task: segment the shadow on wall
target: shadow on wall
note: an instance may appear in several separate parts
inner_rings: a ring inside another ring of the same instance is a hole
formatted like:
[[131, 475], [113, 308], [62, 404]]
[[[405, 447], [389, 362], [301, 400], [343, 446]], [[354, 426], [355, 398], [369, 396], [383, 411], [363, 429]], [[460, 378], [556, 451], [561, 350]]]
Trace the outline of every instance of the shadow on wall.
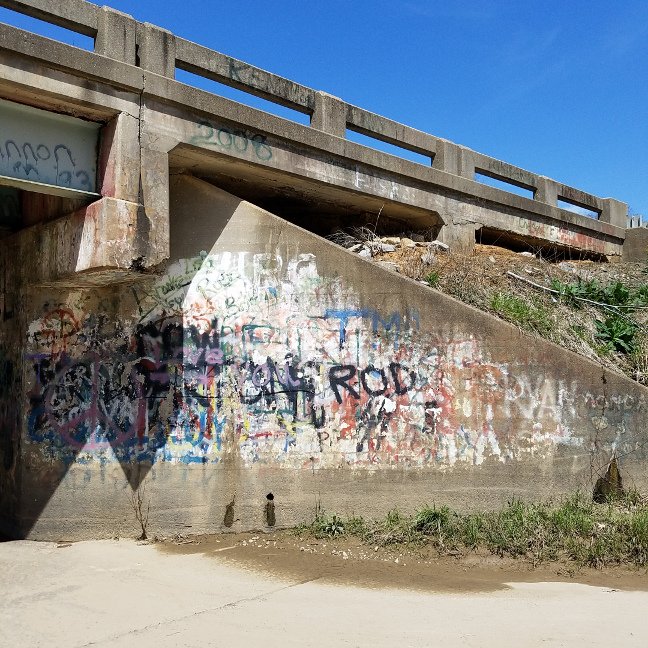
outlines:
[[12, 270], [17, 266], [15, 253], [6, 243], [6, 239], [0, 242], [0, 533], [6, 531], [7, 521], [15, 519], [19, 506], [20, 480], [19, 462], [20, 446], [20, 436], [21, 370], [21, 329], [18, 323], [18, 293], [17, 278]]
[[[2, 530], [2, 519], [14, 518], [18, 505], [19, 481], [17, 467], [18, 463], [17, 456], [20, 450], [18, 428], [18, 419], [16, 389], [18, 381], [18, 376], [15, 359], [11, 357], [7, 346], [0, 341], [0, 534]], [[6, 312], [2, 312], [2, 319], [4, 323]]]
[[[27, 536], [60, 486], [73, 467], [101, 472], [118, 461], [133, 491], [138, 488], [156, 460], [185, 465], [230, 462], [284, 461], [299, 469], [305, 460], [312, 469], [326, 445], [333, 445], [332, 462], [345, 453], [370, 466], [377, 451], [387, 457], [399, 452], [385, 442], [387, 426], [399, 424], [388, 391], [394, 390], [393, 399], [407, 401], [414, 374], [394, 358], [394, 346], [401, 331], [419, 321], [398, 312], [383, 321], [375, 310], [347, 308], [336, 278], [324, 281], [317, 274], [314, 254], [299, 252], [300, 244], [282, 233], [285, 223], [255, 209], [230, 222], [241, 200], [196, 180], [172, 182], [171, 258], [164, 272], [149, 283], [98, 289], [48, 291], [36, 297], [37, 311], [27, 317], [28, 407], [26, 442], [23, 452], [22, 508], [18, 515], [19, 534]], [[362, 344], [364, 356], [378, 348], [360, 341], [360, 328], [385, 332], [385, 365], [376, 367], [355, 348]], [[338, 448], [331, 431], [344, 417], [349, 433]], [[314, 400], [327, 390], [331, 430], [324, 430], [325, 405]], [[107, 499], [106, 517], [124, 505], [95, 490], [95, 496]], [[269, 524], [275, 524], [274, 498], [268, 497], [264, 516]], [[82, 482], [74, 495], [80, 510], [89, 497]], [[281, 237], [289, 249], [283, 258], [276, 253]], [[340, 310], [327, 311], [326, 303], [339, 305]], [[353, 343], [345, 344], [347, 323]], [[423, 401], [417, 411], [425, 422]], [[300, 348], [299, 340], [308, 340], [307, 348]]]
[[[183, 321], [183, 306], [195, 275], [201, 270], [201, 256], [182, 263], [182, 272], [152, 286], [120, 284], [102, 288], [58, 289], [35, 294], [35, 311], [26, 314], [25, 381], [27, 388], [26, 441], [18, 458], [14, 454], [12, 426], [7, 421], [16, 404], [17, 373], [12, 362], [0, 355], [0, 445], [5, 495], [10, 488], [15, 503], [2, 503], [0, 530], [17, 537], [26, 537], [73, 466], [119, 464], [132, 490], [136, 491], [167, 444], [169, 431], [180, 428], [212, 430], [212, 421], [186, 421], [191, 412], [210, 410], [204, 386], [210, 372], [218, 370], [209, 354], [220, 347], [217, 333]], [[230, 212], [219, 210], [219, 218], [208, 223], [209, 240], [205, 228], [195, 228], [195, 222], [174, 223], [172, 235], [185, 242], [187, 237], [176, 230], [198, 233], [200, 246], [215, 244], [235, 209], [234, 202]], [[205, 442], [192, 433], [191, 443]], [[8, 480], [9, 472], [21, 478]], [[175, 259], [183, 251], [174, 249]], [[80, 242], [81, 235], [70, 238]]]

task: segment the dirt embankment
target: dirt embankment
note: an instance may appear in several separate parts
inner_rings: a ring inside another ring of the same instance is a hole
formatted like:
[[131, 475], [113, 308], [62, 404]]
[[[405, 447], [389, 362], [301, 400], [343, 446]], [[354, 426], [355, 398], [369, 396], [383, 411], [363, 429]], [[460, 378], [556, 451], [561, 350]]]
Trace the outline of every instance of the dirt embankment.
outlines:
[[530, 334], [547, 339], [599, 363], [608, 369], [624, 374], [642, 384], [648, 385], [648, 263], [610, 263], [588, 260], [558, 260], [544, 257], [542, 252], [516, 252], [494, 245], [476, 245], [473, 253], [468, 255], [452, 254], [442, 243], [400, 236], [378, 237], [365, 227], [349, 233], [339, 233], [330, 237], [338, 244], [386, 268], [418, 281], [516, 325]]

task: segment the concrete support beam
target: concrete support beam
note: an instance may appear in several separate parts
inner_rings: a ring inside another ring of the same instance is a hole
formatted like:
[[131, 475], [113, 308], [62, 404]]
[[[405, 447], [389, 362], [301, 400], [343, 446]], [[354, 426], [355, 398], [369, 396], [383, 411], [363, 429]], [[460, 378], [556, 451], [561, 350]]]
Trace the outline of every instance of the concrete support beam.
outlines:
[[113, 119], [102, 129], [98, 169], [98, 180], [100, 191], [103, 196], [116, 198], [132, 202], [139, 203], [140, 156], [139, 141], [139, 119], [125, 113], [121, 113]]
[[117, 279], [125, 278], [139, 267], [137, 242], [139, 207], [136, 203], [105, 197], [80, 210], [49, 223], [34, 226], [16, 233], [9, 242], [12, 248], [18, 250], [18, 258], [23, 259], [23, 275], [31, 285], [110, 285]]
[[626, 230], [626, 234], [623, 246], [622, 259], [625, 262], [644, 263], [648, 262], [648, 228], [641, 227]]
[[454, 253], [468, 255], [474, 250], [475, 244], [475, 233], [478, 227], [475, 223], [457, 223], [443, 226], [437, 238], [441, 242], [449, 246], [450, 250]]
[[142, 187], [142, 200], [143, 208], [141, 209], [138, 234], [141, 264], [144, 268], [152, 268], [167, 260], [170, 253], [169, 220], [169, 165], [167, 153], [143, 147], [141, 151]]
[[176, 56], [176, 39], [172, 33], [148, 23], [138, 24], [137, 35], [139, 66], [148, 71], [171, 78], [175, 78]]
[[136, 65], [136, 44], [137, 22], [129, 15], [107, 7], [102, 7], [98, 15], [98, 28], [95, 43], [95, 52], [105, 57], [132, 65]]
[[600, 216], [600, 220], [618, 227], [623, 228], [627, 226], [628, 204], [612, 198], [606, 198], [602, 200], [602, 210]]
[[[134, 113], [139, 102], [139, 98], [143, 85], [143, 71], [131, 65], [105, 58], [99, 58], [94, 53], [41, 37], [0, 23], [0, 94], [3, 98], [20, 101], [40, 108], [71, 114], [93, 120], [106, 120], [120, 111]], [[48, 60], [42, 59], [45, 51]]]
[[315, 95], [315, 100], [314, 111], [311, 120], [311, 127], [337, 137], [345, 138], [346, 134], [346, 104], [341, 100], [331, 95], [318, 91]]

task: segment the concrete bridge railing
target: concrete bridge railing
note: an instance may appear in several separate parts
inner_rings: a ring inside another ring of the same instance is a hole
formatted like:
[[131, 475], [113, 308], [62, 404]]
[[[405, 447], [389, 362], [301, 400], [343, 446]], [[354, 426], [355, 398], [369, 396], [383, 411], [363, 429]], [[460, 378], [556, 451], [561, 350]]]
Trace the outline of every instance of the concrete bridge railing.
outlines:
[[396, 122], [328, 95], [176, 36], [170, 32], [148, 23], [139, 23], [130, 16], [107, 7], [102, 7], [80, 0], [59, 0], [55, 3], [44, 0], [0, 0], [2, 6], [94, 38], [94, 53], [174, 80], [176, 69], [183, 70], [218, 82], [310, 116], [312, 128], [345, 139], [347, 129], [428, 157], [434, 169], [472, 180], [480, 174], [532, 192], [533, 201], [557, 207], [560, 201], [588, 210], [602, 222], [621, 228], [626, 226], [627, 206], [618, 200], [599, 197]]

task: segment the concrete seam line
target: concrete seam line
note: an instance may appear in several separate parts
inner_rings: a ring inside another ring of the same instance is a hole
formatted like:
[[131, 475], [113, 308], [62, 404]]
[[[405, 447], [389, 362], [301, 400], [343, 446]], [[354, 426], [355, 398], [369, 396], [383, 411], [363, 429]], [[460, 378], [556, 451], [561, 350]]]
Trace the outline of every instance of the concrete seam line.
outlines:
[[207, 608], [193, 613], [178, 617], [161, 621], [101, 639], [78, 645], [72, 648], [86, 648], [92, 646], [98, 646], [130, 635], [139, 634], [151, 629], [163, 627], [163, 626], [203, 615], [212, 612], [216, 612], [230, 608], [236, 607], [242, 603], [253, 602], [286, 590], [319, 580], [323, 576], [318, 576], [314, 578], [307, 579], [265, 592], [252, 597], [243, 598], [211, 608]]

